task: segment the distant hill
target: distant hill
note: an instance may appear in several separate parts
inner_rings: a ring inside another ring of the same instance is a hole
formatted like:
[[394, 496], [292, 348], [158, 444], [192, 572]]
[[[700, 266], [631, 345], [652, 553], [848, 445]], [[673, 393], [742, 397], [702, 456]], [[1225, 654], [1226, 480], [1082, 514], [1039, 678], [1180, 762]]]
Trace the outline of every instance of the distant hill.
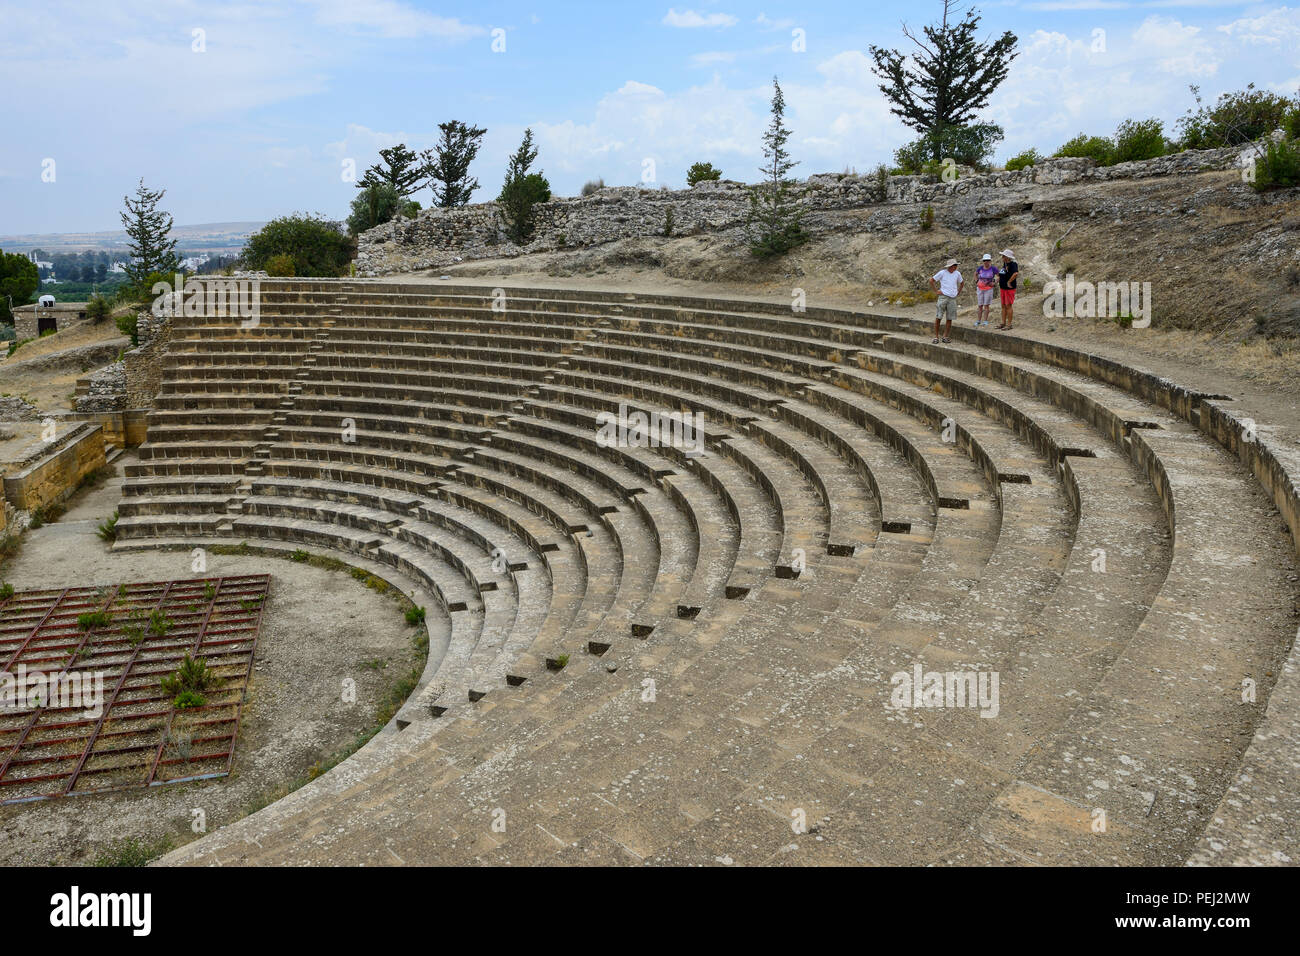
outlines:
[[[101, 249], [110, 250], [127, 250], [129, 241], [124, 230], [115, 231], [47, 234], [20, 234], [0, 236], [0, 247], [8, 252], [27, 252], [37, 247], [50, 252], [76, 252]], [[173, 226], [172, 235], [178, 242], [178, 248], [187, 251], [233, 254], [241, 250], [247, 238], [263, 226], [265, 222], [229, 222]]]

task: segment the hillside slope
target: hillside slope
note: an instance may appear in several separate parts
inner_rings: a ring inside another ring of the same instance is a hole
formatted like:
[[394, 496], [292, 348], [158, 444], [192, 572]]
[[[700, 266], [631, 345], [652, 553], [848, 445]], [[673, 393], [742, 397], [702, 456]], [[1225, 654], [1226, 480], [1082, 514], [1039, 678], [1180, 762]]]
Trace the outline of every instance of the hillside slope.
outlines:
[[[719, 294], [790, 298], [801, 287], [810, 301], [927, 315], [932, 309], [923, 298], [928, 278], [951, 254], [970, 277], [978, 257], [1010, 246], [1019, 261], [1029, 289], [1023, 291], [1017, 309], [1017, 325], [1045, 332], [1139, 338], [1162, 353], [1174, 350], [1190, 361], [1212, 359], [1226, 369], [1267, 382], [1283, 382], [1292, 377], [1300, 353], [1300, 188], [1257, 195], [1233, 172], [990, 190], [934, 202], [935, 225], [929, 232], [919, 228], [920, 204], [882, 204], [857, 210], [817, 212], [807, 218], [814, 240], [778, 261], [755, 261], [739, 228], [682, 237], [625, 239], [580, 249], [480, 260], [426, 271], [425, 275], [510, 276], [512, 283], [523, 279], [581, 277], [604, 284], [659, 288], [708, 282]], [[1078, 282], [1151, 282], [1152, 330], [1170, 333], [1156, 340], [1119, 333], [1112, 321], [1044, 317], [1042, 285], [1073, 272]], [[969, 287], [961, 302], [964, 322], [975, 302]]]

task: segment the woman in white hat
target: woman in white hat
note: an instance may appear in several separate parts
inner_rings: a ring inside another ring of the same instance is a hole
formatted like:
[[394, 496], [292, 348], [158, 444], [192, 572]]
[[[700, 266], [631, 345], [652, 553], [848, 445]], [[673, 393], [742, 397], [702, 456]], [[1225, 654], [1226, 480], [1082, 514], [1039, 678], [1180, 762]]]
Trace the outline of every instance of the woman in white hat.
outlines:
[[1012, 252], [1009, 248], [1002, 251], [1002, 266], [999, 272], [999, 282], [1002, 318], [1002, 323], [997, 330], [1012, 330], [1013, 324], [1013, 305], [1015, 300], [1019, 267]]
[[998, 269], [993, 263], [991, 254], [985, 253], [982, 257], [980, 265], [977, 271], [977, 309], [975, 326], [985, 326], [989, 324], [994, 296], [997, 289]]

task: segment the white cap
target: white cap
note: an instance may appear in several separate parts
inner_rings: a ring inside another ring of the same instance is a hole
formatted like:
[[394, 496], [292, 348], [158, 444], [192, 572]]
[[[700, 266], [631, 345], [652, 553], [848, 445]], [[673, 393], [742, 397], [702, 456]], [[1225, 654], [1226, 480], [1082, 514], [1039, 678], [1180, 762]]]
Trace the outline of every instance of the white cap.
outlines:
[[950, 258], [945, 264], [945, 268], [947, 268], [958, 265], [958, 261], [954, 258]]
[[982, 257], [982, 261], [990, 261], [992, 258], [991, 254], [985, 253]]
[[1004, 249], [1000, 254], [1010, 259], [1014, 259], [1014, 255], [1010, 249]]

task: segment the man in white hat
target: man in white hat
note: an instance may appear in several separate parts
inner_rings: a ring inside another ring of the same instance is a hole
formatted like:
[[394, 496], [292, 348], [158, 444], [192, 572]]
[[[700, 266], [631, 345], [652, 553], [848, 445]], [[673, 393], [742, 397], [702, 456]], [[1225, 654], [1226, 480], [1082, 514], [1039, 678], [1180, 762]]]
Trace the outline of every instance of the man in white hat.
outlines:
[[964, 285], [964, 279], [957, 269], [958, 263], [956, 259], [949, 259], [944, 268], [935, 274], [930, 280], [931, 289], [937, 293], [936, 310], [933, 344], [940, 343], [940, 322], [946, 318], [946, 326], [942, 338], [942, 343], [949, 343], [952, 324], [957, 314], [957, 299]]
[[1016, 294], [1019, 267], [1012, 252], [1009, 248], [1002, 251], [1002, 266], [999, 272], [999, 282], [1002, 317], [1002, 323], [997, 330], [1012, 330], [1013, 324], [1013, 306]]

